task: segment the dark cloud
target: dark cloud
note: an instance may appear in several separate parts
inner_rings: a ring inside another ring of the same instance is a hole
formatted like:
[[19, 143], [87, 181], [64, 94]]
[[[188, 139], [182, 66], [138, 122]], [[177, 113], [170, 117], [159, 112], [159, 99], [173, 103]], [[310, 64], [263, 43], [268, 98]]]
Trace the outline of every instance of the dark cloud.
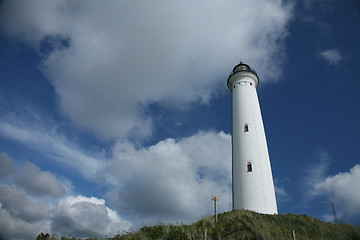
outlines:
[[49, 216], [49, 208], [47, 203], [43, 201], [35, 201], [26, 196], [24, 193], [14, 187], [8, 186], [0, 185], [0, 198], [1, 208], [7, 210], [12, 216], [28, 222], [40, 221]]
[[32, 221], [29, 222], [11, 214], [5, 209], [1, 207], [0, 212], [0, 235], [5, 239], [24, 240], [31, 239], [35, 239], [37, 235], [41, 232], [50, 232], [50, 228], [49, 223], [47, 218], [42, 219], [44, 220]]
[[57, 232], [61, 232], [66, 235], [71, 235], [81, 237], [98, 236], [97, 230], [109, 224], [110, 224], [107, 214], [107, 208], [103, 205], [96, 204], [85, 202], [80, 203], [76, 203], [72, 205], [74, 215], [70, 215], [65, 212], [58, 212], [54, 217], [52, 223], [52, 229]]
[[65, 194], [65, 190], [63, 186], [59, 182], [51, 173], [42, 171], [33, 164], [28, 162], [20, 169], [19, 169], [14, 181], [18, 186], [35, 195], [48, 195], [58, 197]]
[[7, 177], [15, 173], [15, 168], [12, 159], [5, 153], [1, 153], [0, 156], [0, 178], [5, 177]]

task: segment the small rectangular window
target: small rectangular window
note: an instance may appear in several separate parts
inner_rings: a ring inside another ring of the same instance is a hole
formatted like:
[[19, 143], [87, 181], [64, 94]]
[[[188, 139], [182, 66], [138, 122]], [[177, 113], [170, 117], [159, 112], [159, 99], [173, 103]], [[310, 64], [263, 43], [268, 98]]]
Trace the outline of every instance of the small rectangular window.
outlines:
[[247, 164], [247, 172], [252, 172], [252, 165], [249, 161]]
[[244, 132], [248, 132], [249, 130], [248, 124], [245, 124], [244, 127]]

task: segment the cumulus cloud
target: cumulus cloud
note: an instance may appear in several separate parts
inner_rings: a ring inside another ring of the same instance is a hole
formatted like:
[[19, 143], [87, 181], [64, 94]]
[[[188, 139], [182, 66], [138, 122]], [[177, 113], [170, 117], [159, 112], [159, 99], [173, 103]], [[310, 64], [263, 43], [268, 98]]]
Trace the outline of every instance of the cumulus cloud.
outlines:
[[71, 235], [79, 237], [110, 236], [114, 236], [117, 232], [129, 229], [132, 225], [130, 223], [120, 218], [117, 213], [106, 206], [104, 200], [93, 197], [89, 198], [80, 195], [75, 197], [71, 196], [65, 198], [59, 201], [58, 205], [53, 209], [52, 230], [63, 235]]
[[[323, 150], [318, 152], [318, 159], [313, 161], [318, 162], [312, 165], [312, 167], [307, 170], [304, 179], [308, 187], [305, 198], [312, 199], [316, 197], [325, 196], [328, 200], [336, 205], [338, 216], [360, 216], [360, 193], [353, 189], [357, 189], [360, 181], [360, 165], [356, 164], [349, 172], [341, 172], [332, 176], [327, 175], [331, 161], [331, 157], [329, 152]], [[329, 219], [326, 214], [323, 219]]]
[[0, 185], [0, 237], [7, 239], [26, 239], [33, 238], [41, 232], [55, 233], [61, 236], [66, 236], [70, 235], [79, 237], [112, 236], [130, 228], [131, 224], [123, 219], [114, 211], [105, 205], [105, 200], [93, 197], [89, 198], [84, 196], [68, 196], [60, 199], [56, 205], [52, 203], [36, 199], [27, 195], [14, 187]]
[[5, 1], [2, 5], [0, 11], [2, 31], [14, 36], [18, 36], [30, 43], [38, 50], [43, 62], [42, 68], [44, 73], [54, 86], [59, 97], [59, 105], [61, 112], [79, 126], [92, 132], [98, 137], [113, 138], [128, 136], [143, 138], [152, 133], [152, 119], [147, 113], [147, 106], [152, 103], [172, 102], [174, 106], [194, 102], [206, 103], [216, 94], [220, 84], [224, 85], [229, 70], [242, 58], [259, 72], [263, 82], [274, 80], [280, 75], [283, 58], [283, 41], [287, 34], [287, 24], [291, 16], [291, 7], [280, 0], [249, 0], [220, 2], [216, 1], [182, 1], [170, 2], [163, 0], [153, 2], [143, 1], [119, 1], [113, 2], [85, 1], [24, 1]]
[[[71, 148], [76, 145], [64, 138], [57, 135], [56, 131], [45, 130], [36, 125], [29, 127], [21, 123], [2, 120], [0, 124], [0, 133], [12, 139], [20, 141], [59, 163], [64, 163], [69, 167], [78, 172], [92, 173], [88, 169], [92, 169], [96, 176], [102, 179], [105, 186], [112, 186], [105, 196], [111, 208], [117, 210], [122, 216], [131, 217], [133, 221], [139, 222], [138, 219], [153, 223], [160, 220], [169, 222], [184, 221], [190, 222], [210, 214], [212, 210], [211, 195], [220, 194], [219, 211], [226, 211], [231, 209], [231, 136], [222, 132], [200, 132], [196, 135], [178, 140], [170, 139], [163, 140], [152, 146], [142, 147], [128, 141], [117, 142], [109, 152], [112, 156], [94, 167], [81, 156], [88, 157], [78, 148]], [[20, 174], [13, 177], [13, 184], [33, 195], [49, 195], [56, 199], [60, 197], [64, 190], [63, 181], [59, 182], [51, 173], [42, 171], [34, 164], [28, 163], [15, 171]], [[62, 149], [68, 149], [72, 154], [68, 156], [68, 151], [61, 152]], [[59, 153], [58, 157], [54, 158], [55, 153]], [[84, 174], [84, 178], [89, 177]]]
[[[35, 193], [48, 194], [52, 194], [54, 190], [50, 189], [47, 185], [48, 182], [39, 182], [39, 180], [49, 181], [50, 185], [51, 186], [55, 187], [56, 192], [59, 187], [56, 178], [49, 173], [40, 171], [35, 165], [29, 163], [22, 169], [16, 169], [12, 159], [5, 153], [1, 154], [0, 168], [11, 169], [6, 176], [12, 177], [3, 184], [0, 184], [0, 239], [28, 239], [36, 236], [40, 231], [49, 232], [50, 230], [49, 218], [50, 214], [50, 204], [36, 195], [29, 195], [24, 189], [36, 189]], [[31, 174], [26, 174], [28, 165], [34, 174], [37, 174], [41, 177]], [[20, 181], [20, 184], [14, 180], [18, 177], [27, 182]], [[26, 177], [21, 175], [25, 173]], [[34, 179], [28, 178], [33, 177]], [[11, 166], [10, 168], [6, 166]]]
[[330, 64], [333, 65], [338, 65], [344, 58], [343, 54], [337, 49], [329, 49], [320, 53], [320, 56]]
[[114, 189], [108, 192], [107, 196], [110, 206], [135, 219], [153, 223], [160, 221], [171, 222], [183, 221], [190, 222], [207, 215], [211, 215], [212, 209], [211, 195], [220, 195], [219, 211], [228, 211], [231, 207], [231, 136], [222, 132], [218, 133], [212, 132], [201, 132], [193, 136], [177, 141], [173, 139], [167, 139], [147, 148], [143, 147], [139, 148], [128, 142], [115, 144], [113, 151], [113, 160], [109, 162], [108, 169], [111, 174], [117, 178], [118, 183]]
[[[33, 238], [41, 232], [56, 233], [60, 236], [69, 235], [73, 235], [79, 237], [102, 236], [112, 236], [119, 232], [130, 228], [131, 224], [120, 217], [116, 212], [105, 205], [105, 200], [92, 197], [64, 195], [65, 191], [61, 183], [49, 172], [42, 171], [32, 163], [28, 162], [24, 165], [14, 170], [11, 180], [4, 184], [0, 184], [0, 239], [26, 239]], [[4, 152], [1, 156], [6, 159], [6, 165], [13, 165], [13, 160]], [[52, 198], [44, 198], [44, 196], [52, 196]]]
[[15, 173], [15, 168], [12, 159], [5, 153], [1, 153], [0, 156], [0, 178], [6, 177], [11, 175]]
[[40, 169], [33, 164], [28, 162], [19, 170], [14, 182], [19, 186], [20, 186], [27, 191], [35, 195], [48, 195], [56, 197], [60, 196], [65, 194], [65, 190], [57, 179], [51, 173], [47, 172], [40, 171]]
[[360, 178], [360, 164], [356, 164], [349, 172], [341, 172], [333, 176], [327, 176], [324, 180], [317, 183], [314, 187], [315, 190], [319, 192], [319, 194], [323, 194], [329, 197], [330, 200], [335, 203], [338, 208], [341, 209], [349, 215], [356, 216], [360, 216], [360, 192], [356, 190], [359, 188]]
[[[193, 136], [177, 140], [171, 138], [161, 141], [154, 145], [146, 147], [141, 147], [133, 143], [126, 141], [116, 143], [111, 150], [112, 156], [107, 160], [104, 168], [97, 169], [98, 177], [102, 178], [105, 184], [110, 183], [111, 188], [106, 195], [109, 206], [137, 224], [152, 223], [163, 221], [175, 223], [179, 221], [190, 222], [212, 213], [211, 195], [220, 195], [219, 211], [227, 211], [231, 209], [231, 136], [222, 132], [200, 132]], [[33, 195], [37, 193], [39, 197], [43, 194], [51, 195], [57, 201], [64, 189], [51, 173], [42, 171], [34, 164], [28, 163], [15, 171], [21, 175], [13, 177], [13, 182], [16, 186]], [[86, 204], [69, 203], [70, 200], [63, 200], [65, 205], [58, 205], [55, 212], [49, 209], [55, 219], [49, 220], [53, 229], [64, 234], [88, 234], [103, 233], [96, 230], [92, 231], [93, 227], [89, 227], [93, 222], [86, 222], [82, 225], [73, 224], [74, 228], [70, 228], [64, 223], [79, 220], [73, 216], [84, 216], [83, 208], [94, 208], [93, 214], [105, 212], [105, 205], [97, 206]], [[25, 134], [12, 134], [13, 137], [27, 141], [25, 136], [37, 134], [32, 132]], [[47, 188], [44, 183], [49, 183], [55, 188]], [[64, 211], [65, 206], [70, 208], [69, 212]]]
[[50, 227], [49, 223], [47, 219], [40, 221], [33, 222], [33, 221], [29, 222], [16, 217], [12, 215], [6, 210], [0, 206], [0, 239], [7, 239], [20, 240], [33, 239], [41, 232], [50, 232]]
[[12, 186], [0, 185], [0, 239], [6, 239], [23, 240], [36, 237], [41, 231], [45, 232], [49, 232], [51, 231], [49, 222], [50, 206], [48, 202], [30, 196], [14, 185]]

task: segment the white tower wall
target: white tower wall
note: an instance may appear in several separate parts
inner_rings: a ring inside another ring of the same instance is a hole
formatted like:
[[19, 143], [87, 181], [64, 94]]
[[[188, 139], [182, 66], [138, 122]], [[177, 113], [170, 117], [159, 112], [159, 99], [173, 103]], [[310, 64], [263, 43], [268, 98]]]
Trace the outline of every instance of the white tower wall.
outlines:
[[233, 176], [233, 209], [246, 209], [261, 213], [273, 214], [277, 214], [277, 208], [273, 180], [265, 133], [256, 88], [259, 82], [258, 76], [248, 65], [240, 63], [234, 69], [228, 80], [228, 85], [232, 92], [232, 161], [233, 167], [232, 172]]

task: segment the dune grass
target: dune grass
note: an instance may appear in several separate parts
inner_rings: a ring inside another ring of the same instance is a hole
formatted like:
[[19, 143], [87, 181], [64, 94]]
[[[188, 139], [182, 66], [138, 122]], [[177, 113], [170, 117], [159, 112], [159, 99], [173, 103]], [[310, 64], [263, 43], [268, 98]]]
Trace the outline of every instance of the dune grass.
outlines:
[[[312, 240], [316, 239], [339, 240], [360, 240], [360, 227], [343, 224], [338, 224], [326, 223], [314, 218], [304, 215], [294, 215], [290, 214], [284, 215], [266, 215], [244, 210], [239, 210], [230, 212], [219, 214], [217, 224], [212, 216], [198, 221], [191, 225], [186, 225], [182, 224], [178, 225], [162, 224], [154, 226], [147, 226], [142, 228], [138, 231], [131, 231], [116, 235], [112, 238], [103, 238], [109, 240], [143, 240], [156, 239], [163, 240], [204, 239], [205, 228], [207, 231], [207, 240], [222, 239], [230, 240], [235, 239], [252, 239], [250, 240], [274, 239], [278, 240], [285, 239], [287, 240], [292, 239], [292, 229], [294, 229], [296, 234], [296, 239], [302, 240], [307, 239]], [[63, 238], [63, 240], [76, 239], [76, 238]], [[37, 240], [43, 240], [47, 238], [39, 238], [40, 234]], [[57, 239], [53, 237], [48, 239]]]

